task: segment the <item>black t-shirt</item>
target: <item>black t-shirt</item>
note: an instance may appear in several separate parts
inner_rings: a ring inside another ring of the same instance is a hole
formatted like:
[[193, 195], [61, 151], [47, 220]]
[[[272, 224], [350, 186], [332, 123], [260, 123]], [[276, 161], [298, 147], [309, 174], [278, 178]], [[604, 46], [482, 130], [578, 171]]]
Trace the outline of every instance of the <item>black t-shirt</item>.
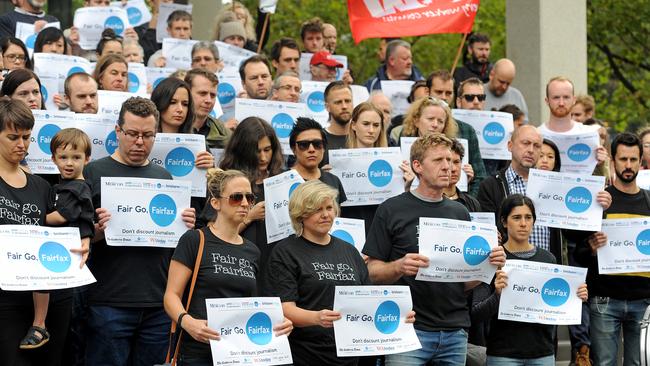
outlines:
[[[406, 192], [387, 200], [378, 207], [375, 217], [364, 247], [363, 253], [373, 258], [387, 262], [395, 261], [403, 257], [408, 253], [418, 253], [419, 217], [428, 217], [452, 219], [470, 221], [469, 211], [462, 205], [446, 198], [438, 202], [430, 202], [419, 199], [410, 192]], [[400, 285], [406, 285], [410, 286], [413, 303], [413, 308], [417, 314], [414, 328], [427, 331], [453, 330], [461, 328], [469, 328], [470, 324], [469, 312], [463, 282], [439, 282], [417, 281], [414, 276], [403, 276], [395, 284]]]
[[[250, 297], [256, 295], [256, 278], [260, 253], [259, 249], [251, 242], [245, 239], [242, 245], [232, 244], [224, 241], [214, 235], [208, 227], [201, 229], [205, 236], [204, 249], [192, 299], [188, 313], [195, 319], [207, 319], [207, 313], [205, 299], [212, 298]], [[172, 258], [193, 271], [199, 246], [200, 235], [195, 229], [187, 232], [180, 238]], [[186, 357], [192, 358], [211, 359], [211, 353], [209, 345], [195, 340], [185, 332], [181, 344], [181, 353]], [[189, 291], [190, 281], [186, 287], [186, 296]]]
[[[323, 166], [329, 163], [329, 155], [328, 151], [331, 150], [342, 149], [346, 148], [347, 135], [336, 135], [332, 134], [325, 129], [325, 133], [327, 140], [327, 146], [325, 150], [324, 149], [324, 154], [323, 159], [319, 166]], [[337, 123], [336, 121], [332, 123]]]
[[[494, 356], [526, 359], [543, 357], [553, 355], [555, 350], [555, 345], [553, 340], [556, 326], [550, 325], [520, 322], [514, 321], [498, 320], [498, 310], [491, 320], [489, 337], [487, 339], [487, 354]], [[536, 248], [536, 252], [532, 257], [528, 258], [519, 257], [515, 254], [508, 251], [504, 248], [507, 260], [514, 259], [545, 263], [555, 264], [556, 260], [552, 253], [540, 248]]]
[[[263, 290], [266, 295], [279, 296], [282, 302], [295, 302], [297, 306], [305, 310], [316, 311], [333, 308], [335, 285], [364, 285], [369, 284], [367, 268], [362, 258], [353, 246], [333, 236], [327, 245], [316, 244], [301, 237], [290, 236], [278, 244], [274, 249], [269, 260], [268, 273], [264, 278]], [[289, 337], [294, 365], [356, 365], [357, 358], [337, 358], [333, 328], [325, 328], [318, 326], [309, 326], [294, 329]]]
[[63, 179], [60, 183], [54, 186], [56, 194], [56, 211], [67, 220], [66, 226], [75, 227], [79, 228], [81, 238], [90, 237], [94, 237], [94, 208], [91, 195], [90, 187], [82, 180], [75, 180]]
[[[173, 252], [173, 248], [134, 247], [109, 246], [103, 239], [92, 244], [89, 267], [98, 282], [89, 286], [88, 301], [90, 305], [102, 305], [120, 307], [162, 307], [169, 263]], [[125, 165], [109, 156], [89, 163], [84, 170], [84, 176], [91, 189], [94, 207], [101, 207], [101, 177], [129, 177], [163, 179], [172, 180], [171, 175], [162, 167], [152, 164], [137, 167]], [[120, 213], [111, 213], [115, 215]]]
[[344, 190], [343, 186], [339, 178], [332, 174], [321, 170], [321, 175], [319, 179], [322, 182], [332, 187], [338, 191], [338, 203], [339, 205], [344, 202], [348, 200]]
[[[25, 173], [26, 177], [26, 185], [20, 188], [16, 188], [9, 185], [0, 177], [0, 224], [5, 225], [45, 225], [46, 214], [53, 210], [54, 200], [54, 196], [51, 188], [47, 182], [41, 178], [31, 174]], [[31, 309], [33, 305], [31, 292], [27, 291], [6, 291], [0, 290], [0, 308], [18, 307], [22, 307], [26, 309]]]

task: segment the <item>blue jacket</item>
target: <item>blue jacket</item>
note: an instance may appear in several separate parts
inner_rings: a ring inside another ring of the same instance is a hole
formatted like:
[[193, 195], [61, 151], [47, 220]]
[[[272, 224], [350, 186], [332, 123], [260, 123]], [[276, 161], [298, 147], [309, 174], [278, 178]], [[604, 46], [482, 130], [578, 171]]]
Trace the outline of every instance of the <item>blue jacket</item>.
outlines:
[[[382, 64], [377, 70], [376, 75], [365, 82], [364, 85], [370, 93], [374, 90], [381, 90], [381, 85], [380, 80], [389, 80], [386, 71], [386, 65]], [[421, 72], [416, 65], [412, 65], [412, 74], [408, 80], [416, 81], [421, 80], [425, 80]]]

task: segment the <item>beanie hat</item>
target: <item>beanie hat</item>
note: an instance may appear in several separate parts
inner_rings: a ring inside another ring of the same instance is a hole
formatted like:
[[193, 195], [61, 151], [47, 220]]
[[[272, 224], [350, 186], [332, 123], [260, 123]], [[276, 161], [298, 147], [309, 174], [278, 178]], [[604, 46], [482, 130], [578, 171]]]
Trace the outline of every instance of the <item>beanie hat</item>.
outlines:
[[241, 36], [246, 41], [246, 35], [245, 30], [243, 24], [239, 21], [232, 21], [230, 22], [225, 22], [221, 24], [219, 34], [219, 40], [222, 41], [231, 36]]

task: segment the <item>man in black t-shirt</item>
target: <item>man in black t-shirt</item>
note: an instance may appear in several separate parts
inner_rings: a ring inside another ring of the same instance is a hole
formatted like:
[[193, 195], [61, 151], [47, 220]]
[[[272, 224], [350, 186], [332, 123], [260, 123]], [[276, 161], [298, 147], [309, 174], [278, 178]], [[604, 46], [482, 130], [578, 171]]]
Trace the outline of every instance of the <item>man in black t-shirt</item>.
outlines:
[[[450, 365], [464, 366], [467, 347], [467, 329], [471, 325], [466, 299], [466, 292], [476, 286], [479, 282], [428, 282], [415, 280], [418, 269], [429, 265], [429, 258], [418, 253], [419, 217], [435, 217], [470, 221], [469, 212], [462, 204], [443, 197], [443, 189], [449, 185], [451, 162], [451, 140], [442, 134], [434, 133], [417, 139], [412, 146], [410, 160], [413, 169], [421, 184], [414, 190], [389, 199], [379, 206], [362, 253], [368, 256], [368, 268], [372, 282], [379, 284], [390, 284], [409, 285], [417, 318], [414, 326], [423, 349], [395, 355], [386, 356], [387, 363], [410, 364], [444, 363]], [[490, 253], [489, 262], [494, 265], [505, 265], [505, 255], [502, 247], [497, 247]]]
[[[84, 177], [91, 188], [94, 207], [100, 207], [96, 210], [98, 222], [95, 226], [95, 235], [89, 267], [98, 281], [89, 288], [88, 295], [89, 312], [88, 323], [89, 332], [86, 356], [86, 365], [128, 365], [130, 360], [139, 365], [150, 365], [163, 363], [167, 350], [170, 321], [163, 308], [163, 300], [169, 264], [173, 252], [171, 248], [108, 246], [104, 239], [104, 230], [113, 213], [101, 207], [101, 177], [130, 177], [164, 179], [171, 179], [171, 175], [161, 167], [151, 164], [148, 158], [153, 146], [159, 118], [159, 113], [151, 100], [133, 96], [123, 103], [115, 130], [118, 137], [118, 147], [111, 156], [91, 162], [84, 170]], [[195, 220], [194, 209], [187, 208], [182, 211], [183, 220], [191, 229]]]
[[329, 114], [328, 126], [325, 132], [328, 144], [324, 153], [324, 157], [321, 166], [329, 164], [328, 150], [333, 149], [344, 149], [346, 146], [348, 126], [350, 122], [353, 108], [352, 97], [352, 91], [349, 85], [342, 81], [334, 81], [327, 86], [324, 92], [325, 106]]
[[[598, 269], [597, 249], [607, 244], [606, 233], [598, 232], [589, 236], [583, 243], [578, 243], [574, 256], [581, 265], [588, 266], [587, 282], [590, 296], [590, 327], [591, 342], [595, 364], [600, 365], [617, 365], [618, 343], [621, 329], [623, 330], [624, 344], [624, 365], [636, 365], [640, 364], [640, 348], [640, 324], [650, 300], [650, 273], [646, 272], [620, 275], [600, 275]], [[617, 179], [606, 190], [612, 195], [612, 205], [603, 212], [606, 219], [617, 219], [645, 217], [650, 216], [650, 193], [637, 185], [636, 178], [639, 171], [643, 148], [639, 138], [632, 133], [622, 133], [615, 138], [611, 145], [611, 153]], [[630, 236], [630, 241], [637, 242], [636, 238]]]

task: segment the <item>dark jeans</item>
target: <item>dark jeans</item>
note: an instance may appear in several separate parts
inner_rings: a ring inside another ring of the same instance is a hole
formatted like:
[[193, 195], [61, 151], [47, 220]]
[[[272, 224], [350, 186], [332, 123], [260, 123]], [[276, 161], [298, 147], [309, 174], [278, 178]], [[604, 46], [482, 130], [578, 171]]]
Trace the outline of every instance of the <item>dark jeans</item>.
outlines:
[[[572, 350], [572, 360], [575, 353], [583, 345], [590, 347], [591, 343], [589, 331], [590, 323], [590, 312], [588, 304], [585, 301], [582, 305], [582, 309], [581, 324], [568, 326], [569, 333]], [[568, 241], [567, 250], [569, 265], [579, 267], [579, 264], [574, 259], [574, 252], [576, 247], [575, 243]]]
[[64, 364], [72, 366], [85, 366], [85, 355], [88, 332], [87, 327], [88, 310], [87, 297], [87, 292], [88, 286], [82, 286], [73, 289], [72, 317], [71, 317], [68, 336], [65, 349]]
[[105, 365], [118, 366], [149, 366], [163, 363], [168, 349], [170, 321], [163, 308], [125, 308], [105, 306], [90, 306], [88, 314], [88, 339], [86, 351], [86, 366], [101, 366]]

